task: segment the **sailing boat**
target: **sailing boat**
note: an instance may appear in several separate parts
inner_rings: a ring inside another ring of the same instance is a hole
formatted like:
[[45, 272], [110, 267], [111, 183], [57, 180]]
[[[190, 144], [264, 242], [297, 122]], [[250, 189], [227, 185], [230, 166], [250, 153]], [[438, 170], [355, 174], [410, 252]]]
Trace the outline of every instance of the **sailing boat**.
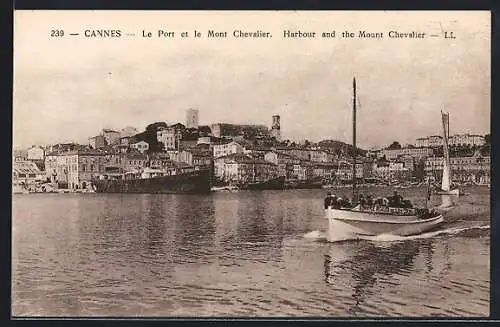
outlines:
[[441, 111], [442, 118], [443, 132], [443, 138], [444, 136], [443, 145], [444, 158], [443, 161], [443, 170], [442, 177], [441, 190], [437, 192], [437, 194], [446, 195], [450, 195], [459, 196], [460, 192], [458, 188], [452, 189], [451, 186], [451, 168], [449, 153], [449, 147], [448, 143], [449, 133], [449, 113], [445, 113]]
[[[331, 206], [326, 209], [326, 217], [329, 221], [328, 236], [328, 241], [338, 240], [339, 232], [350, 235], [377, 235], [386, 234], [403, 236], [419, 234], [435, 228], [444, 221], [443, 216], [438, 213], [430, 212], [425, 209], [421, 209], [413, 208], [409, 209], [403, 208], [395, 208], [382, 206], [379, 208], [375, 206], [367, 209], [358, 204], [350, 207], [332, 208]], [[356, 110], [356, 81], [354, 77], [353, 82], [353, 178], [353, 199], [356, 198]]]

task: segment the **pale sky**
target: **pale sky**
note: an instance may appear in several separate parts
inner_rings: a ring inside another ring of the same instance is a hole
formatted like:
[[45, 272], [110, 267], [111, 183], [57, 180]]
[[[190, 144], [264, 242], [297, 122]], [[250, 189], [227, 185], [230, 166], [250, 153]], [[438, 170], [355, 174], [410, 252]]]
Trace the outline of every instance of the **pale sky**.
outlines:
[[[356, 75], [360, 107], [358, 113], [358, 144], [363, 147], [384, 146], [395, 140], [412, 144], [417, 137], [441, 134], [440, 110], [450, 111], [450, 133], [489, 133], [490, 127], [490, 12], [210, 12], [16, 11], [14, 22], [14, 75], [13, 132], [14, 146], [27, 147], [36, 144], [76, 141], [84, 143], [104, 127], [119, 129], [129, 125], [142, 130], [147, 124], [157, 121], [185, 123], [185, 113], [188, 108], [199, 108], [201, 125], [216, 122], [270, 124], [273, 113], [281, 115], [282, 137], [298, 140], [336, 139], [351, 143], [352, 123], [352, 78]], [[89, 39], [82, 36], [85, 29], [120, 29], [123, 37], [116, 39]], [[253, 32], [258, 29], [272, 33], [272, 39], [233, 39], [232, 32], [235, 28]], [[384, 39], [342, 39], [343, 30], [384, 32]], [[389, 39], [386, 34], [391, 30], [426, 32], [425, 39]], [[285, 29], [318, 32], [316, 39], [282, 39]], [[156, 34], [158, 29], [176, 31], [177, 39], [141, 38], [143, 28]], [[228, 39], [207, 39], [208, 29], [228, 31]], [[455, 32], [456, 39], [432, 38], [428, 34], [440, 34], [443, 30]], [[50, 38], [50, 29], [63, 28], [67, 34], [62, 38]], [[336, 30], [336, 38], [322, 39], [320, 33]], [[195, 40], [192, 36], [194, 29], [202, 32], [202, 38]], [[180, 31], [189, 31], [190, 39], [180, 39]], [[136, 37], [124, 36], [134, 32]], [[80, 36], [67, 36], [73, 32]]]

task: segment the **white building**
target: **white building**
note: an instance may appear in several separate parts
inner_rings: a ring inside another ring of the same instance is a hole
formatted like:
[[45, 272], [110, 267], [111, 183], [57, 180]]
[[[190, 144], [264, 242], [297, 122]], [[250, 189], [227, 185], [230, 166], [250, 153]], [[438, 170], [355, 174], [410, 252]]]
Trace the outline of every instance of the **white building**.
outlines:
[[386, 162], [379, 164], [374, 164], [372, 169], [374, 176], [385, 179], [398, 178], [403, 176], [407, 176], [407, 177], [411, 175], [411, 170], [405, 166], [403, 162]]
[[138, 130], [136, 128], [129, 126], [126, 127], [120, 130], [120, 136], [121, 138], [126, 137], [130, 137], [134, 135], [138, 134]]
[[[471, 156], [461, 157], [450, 157], [450, 163], [452, 171], [456, 171], [461, 170], [469, 171], [490, 170], [491, 166], [491, 158], [487, 156], [482, 157], [478, 151]], [[426, 172], [441, 171], [443, 170], [444, 161], [443, 157], [428, 157], [425, 162], [425, 168], [424, 168]]]
[[327, 152], [320, 150], [311, 150], [309, 154], [310, 156], [310, 161], [315, 162], [319, 162], [324, 163], [328, 162], [328, 156]]
[[140, 152], [143, 153], [149, 149], [149, 144], [147, 142], [143, 141], [140, 141], [132, 144], [130, 144], [130, 148], [136, 149]]
[[415, 144], [415, 146], [419, 148], [422, 147], [429, 147], [429, 139], [427, 138], [417, 138]]
[[22, 184], [27, 185], [35, 183], [37, 181], [41, 181], [45, 178], [42, 173], [35, 163], [31, 161], [16, 161], [13, 163], [12, 172], [13, 184]]
[[211, 137], [209, 136], [205, 136], [207, 137], [199, 137], [197, 141], [197, 145], [201, 144], [205, 144], [210, 145], [211, 143]]
[[280, 116], [278, 115], [274, 115], [273, 114], [272, 119], [271, 136], [275, 138], [278, 142], [281, 141], [280, 121]]
[[120, 140], [120, 132], [115, 131], [110, 129], [103, 129], [102, 134], [104, 136], [107, 145], [112, 145], [119, 144]]
[[191, 108], [187, 110], [186, 115], [186, 128], [192, 128], [197, 129], [198, 127], [198, 122], [199, 112], [197, 109], [193, 109]]
[[439, 147], [443, 145], [443, 137], [441, 136], [436, 135], [432, 136], [429, 136], [428, 139], [428, 147]]
[[172, 128], [168, 128], [164, 129], [159, 129], [157, 132], [157, 141], [164, 144], [164, 149], [167, 150], [172, 150], [177, 148], [178, 138], [176, 131]]
[[45, 154], [45, 153], [44, 149], [38, 146], [34, 146], [27, 151], [27, 159], [30, 160], [44, 160]]
[[465, 145], [476, 146], [480, 146], [484, 144], [484, 137], [480, 135], [464, 134], [460, 134], [462, 135], [454, 135], [450, 137], [449, 142], [450, 145]]
[[223, 144], [214, 144], [213, 147], [213, 152], [214, 158], [217, 158], [229, 155], [231, 154], [244, 153], [244, 147], [238, 143], [234, 141], [231, 142]]
[[387, 160], [394, 160], [402, 156], [406, 156], [416, 158], [427, 158], [433, 154], [433, 150], [428, 147], [419, 147], [414, 148], [406, 147], [407, 148], [395, 149], [385, 149], [381, 151], [381, 156], [385, 156]]
[[[457, 135], [450, 136], [448, 140], [448, 145], [462, 145], [479, 146], [484, 144], [484, 137], [480, 135], [468, 134], [455, 134]], [[415, 143], [416, 147], [439, 147], [443, 145], [443, 137], [436, 135], [435, 136], [431, 136], [423, 138], [418, 138]]]

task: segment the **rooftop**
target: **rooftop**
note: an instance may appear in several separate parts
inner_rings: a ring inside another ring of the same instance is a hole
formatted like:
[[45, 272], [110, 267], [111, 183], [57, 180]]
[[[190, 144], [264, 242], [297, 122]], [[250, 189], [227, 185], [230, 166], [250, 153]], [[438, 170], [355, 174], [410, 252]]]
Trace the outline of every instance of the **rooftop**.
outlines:
[[220, 161], [222, 160], [227, 163], [233, 161], [231, 162], [239, 163], [260, 164], [262, 164], [275, 165], [272, 163], [261, 159], [255, 158], [246, 154], [241, 154], [237, 153], [235, 154], [230, 154], [226, 156], [218, 158], [214, 160]]
[[41, 173], [40, 169], [38, 167], [34, 162], [28, 161], [15, 161], [13, 167], [13, 171], [19, 174], [37, 174]]
[[50, 155], [62, 156], [73, 155], [92, 155], [99, 156], [107, 154], [103, 151], [94, 150], [88, 149], [76, 149], [78, 150], [73, 150], [62, 152], [58, 152], [56, 151], [49, 154]]
[[105, 128], [104, 130], [103, 128], [103, 132], [106, 133], [119, 133], [119, 132], [114, 130]]

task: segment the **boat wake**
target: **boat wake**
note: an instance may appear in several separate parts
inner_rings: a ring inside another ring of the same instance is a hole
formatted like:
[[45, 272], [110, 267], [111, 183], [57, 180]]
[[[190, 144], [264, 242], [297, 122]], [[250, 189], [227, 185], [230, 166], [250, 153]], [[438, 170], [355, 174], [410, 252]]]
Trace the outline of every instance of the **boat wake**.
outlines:
[[305, 234], [304, 235], [303, 237], [309, 239], [319, 239], [323, 238], [326, 239], [326, 235], [322, 232], [317, 230], [313, 231], [312, 231]]
[[383, 234], [375, 236], [361, 236], [358, 238], [365, 240], [380, 242], [389, 242], [410, 240], [419, 239], [424, 239], [436, 237], [440, 236], [463, 235], [463, 236], [472, 234], [470, 232], [480, 232], [483, 230], [489, 230], [491, 226], [487, 225], [485, 226], [474, 226], [457, 228], [457, 227], [434, 231], [416, 235], [408, 236], [400, 236], [387, 234]]
[[357, 240], [363, 240], [377, 242], [399, 242], [409, 240], [423, 239], [432, 238], [440, 236], [446, 236], [455, 235], [462, 236], [481, 235], [486, 235], [485, 231], [491, 230], [489, 225], [484, 226], [456, 227], [452, 228], [448, 228], [411, 236], [400, 236], [388, 234], [382, 234], [375, 236], [362, 236], [340, 237], [334, 240], [328, 241], [326, 233], [317, 230], [306, 233], [303, 237], [307, 239], [311, 239], [320, 242], [324, 242], [333, 243]]

